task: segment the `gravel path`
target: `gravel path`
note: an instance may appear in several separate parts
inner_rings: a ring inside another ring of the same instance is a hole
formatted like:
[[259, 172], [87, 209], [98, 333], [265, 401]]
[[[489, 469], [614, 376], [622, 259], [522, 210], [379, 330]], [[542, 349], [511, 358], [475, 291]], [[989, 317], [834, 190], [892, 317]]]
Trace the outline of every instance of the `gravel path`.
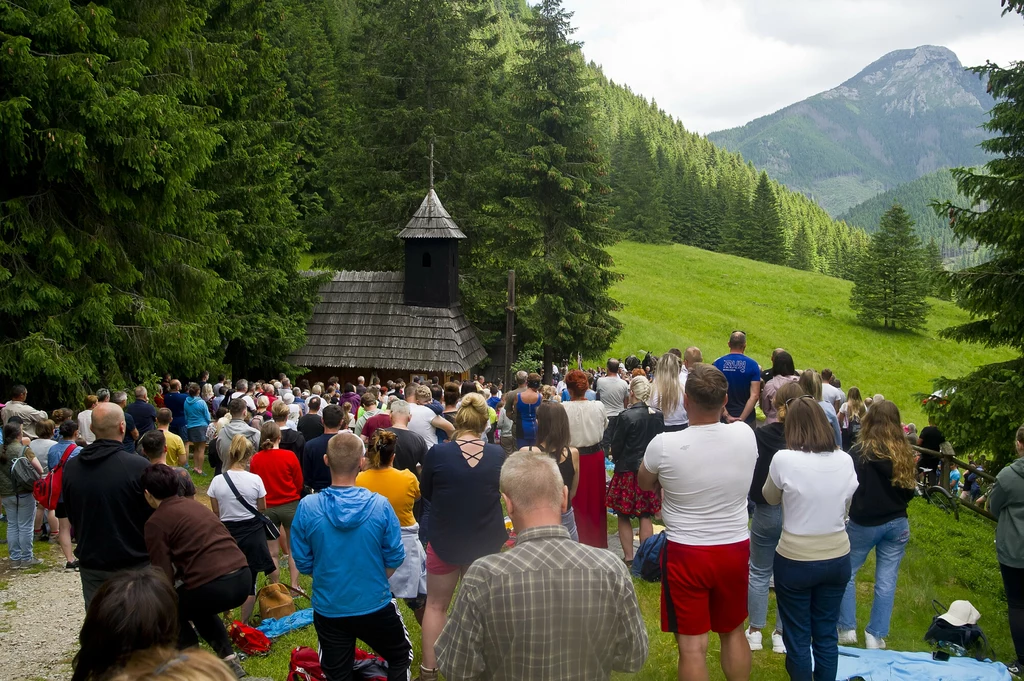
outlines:
[[62, 570], [63, 559], [57, 546], [36, 544], [36, 554], [47, 562], [46, 568], [29, 571], [10, 570], [6, 558], [0, 562], [0, 662], [1, 676], [12, 681], [63, 681], [71, 676], [71, 659], [76, 649], [77, 638], [84, 616], [84, 605], [78, 573]]

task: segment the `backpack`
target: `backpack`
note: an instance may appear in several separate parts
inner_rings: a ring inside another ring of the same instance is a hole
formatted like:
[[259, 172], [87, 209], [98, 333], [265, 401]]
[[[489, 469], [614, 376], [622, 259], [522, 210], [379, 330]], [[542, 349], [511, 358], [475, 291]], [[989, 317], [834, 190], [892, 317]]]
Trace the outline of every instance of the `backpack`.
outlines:
[[937, 612], [924, 637], [925, 641], [957, 657], [972, 657], [983, 662], [988, 656], [995, 660], [995, 652], [981, 628], [976, 624], [954, 625], [941, 618], [940, 606], [944, 612], [947, 608], [937, 601], [933, 600], [933, 609]]
[[265, 655], [269, 653], [271, 645], [270, 639], [262, 632], [235, 619], [231, 624], [228, 629], [231, 638], [235, 646], [247, 655]]
[[660, 582], [662, 575], [661, 559], [667, 540], [666, 533], [663, 531], [644, 540], [637, 549], [631, 569], [632, 575], [649, 582]]
[[229, 388], [224, 394], [221, 402], [220, 407], [225, 409], [229, 409], [229, 406], [233, 400], [232, 397], [235, 391]]
[[61, 496], [63, 469], [70, 455], [78, 445], [74, 443], [70, 443], [64, 452], [59, 463], [48, 473], [34, 483], [33, 494], [36, 501], [44, 508], [48, 510], [55, 510]]
[[299, 646], [292, 650], [287, 681], [327, 681], [322, 670], [318, 654], [314, 649], [304, 646]]
[[261, 618], [266, 619], [278, 619], [293, 614], [296, 610], [293, 599], [286, 585], [279, 583], [272, 583], [263, 587], [257, 595], [257, 599]]
[[11, 477], [16, 493], [20, 493], [33, 492], [35, 483], [41, 479], [41, 475], [32, 465], [31, 461], [23, 455], [12, 460], [10, 472]]
[[353, 678], [363, 681], [387, 681], [388, 677], [388, 664], [382, 657], [373, 654], [356, 647], [354, 655], [353, 674]]

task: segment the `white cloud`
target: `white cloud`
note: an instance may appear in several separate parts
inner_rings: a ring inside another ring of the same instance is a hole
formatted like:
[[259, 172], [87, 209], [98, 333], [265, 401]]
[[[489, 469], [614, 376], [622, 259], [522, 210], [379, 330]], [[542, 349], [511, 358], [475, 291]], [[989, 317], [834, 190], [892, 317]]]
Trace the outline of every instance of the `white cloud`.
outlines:
[[1001, 19], [997, 0], [704, 0], [564, 0], [565, 7], [575, 13], [573, 22], [587, 58], [601, 64], [608, 77], [651, 99], [694, 131], [705, 133], [741, 124], [839, 84], [888, 52], [925, 44], [944, 45], [954, 50], [966, 66], [983, 63], [986, 58], [1001, 63], [1024, 58], [1024, 26], [1016, 14]]

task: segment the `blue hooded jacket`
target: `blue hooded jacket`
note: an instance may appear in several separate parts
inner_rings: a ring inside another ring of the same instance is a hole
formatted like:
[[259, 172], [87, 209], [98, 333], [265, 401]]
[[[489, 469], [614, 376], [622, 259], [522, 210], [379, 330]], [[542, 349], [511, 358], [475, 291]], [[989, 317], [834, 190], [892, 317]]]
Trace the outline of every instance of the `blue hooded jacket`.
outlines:
[[317, 494], [309, 495], [301, 500], [291, 526], [292, 559], [301, 573], [313, 575], [312, 605], [315, 612], [326, 617], [350, 617], [373, 613], [385, 607], [392, 599], [386, 569], [397, 569], [406, 558], [397, 516], [386, 498], [361, 487], [330, 487]]

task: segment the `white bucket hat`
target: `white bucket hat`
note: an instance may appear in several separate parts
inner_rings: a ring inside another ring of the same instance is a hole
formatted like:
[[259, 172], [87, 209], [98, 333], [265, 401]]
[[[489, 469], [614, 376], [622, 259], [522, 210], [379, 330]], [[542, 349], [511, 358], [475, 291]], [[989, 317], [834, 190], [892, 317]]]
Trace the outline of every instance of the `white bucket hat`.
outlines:
[[951, 603], [947, 612], [939, 617], [954, 626], [972, 625], [977, 623], [982, 614], [967, 600], [958, 600]]

